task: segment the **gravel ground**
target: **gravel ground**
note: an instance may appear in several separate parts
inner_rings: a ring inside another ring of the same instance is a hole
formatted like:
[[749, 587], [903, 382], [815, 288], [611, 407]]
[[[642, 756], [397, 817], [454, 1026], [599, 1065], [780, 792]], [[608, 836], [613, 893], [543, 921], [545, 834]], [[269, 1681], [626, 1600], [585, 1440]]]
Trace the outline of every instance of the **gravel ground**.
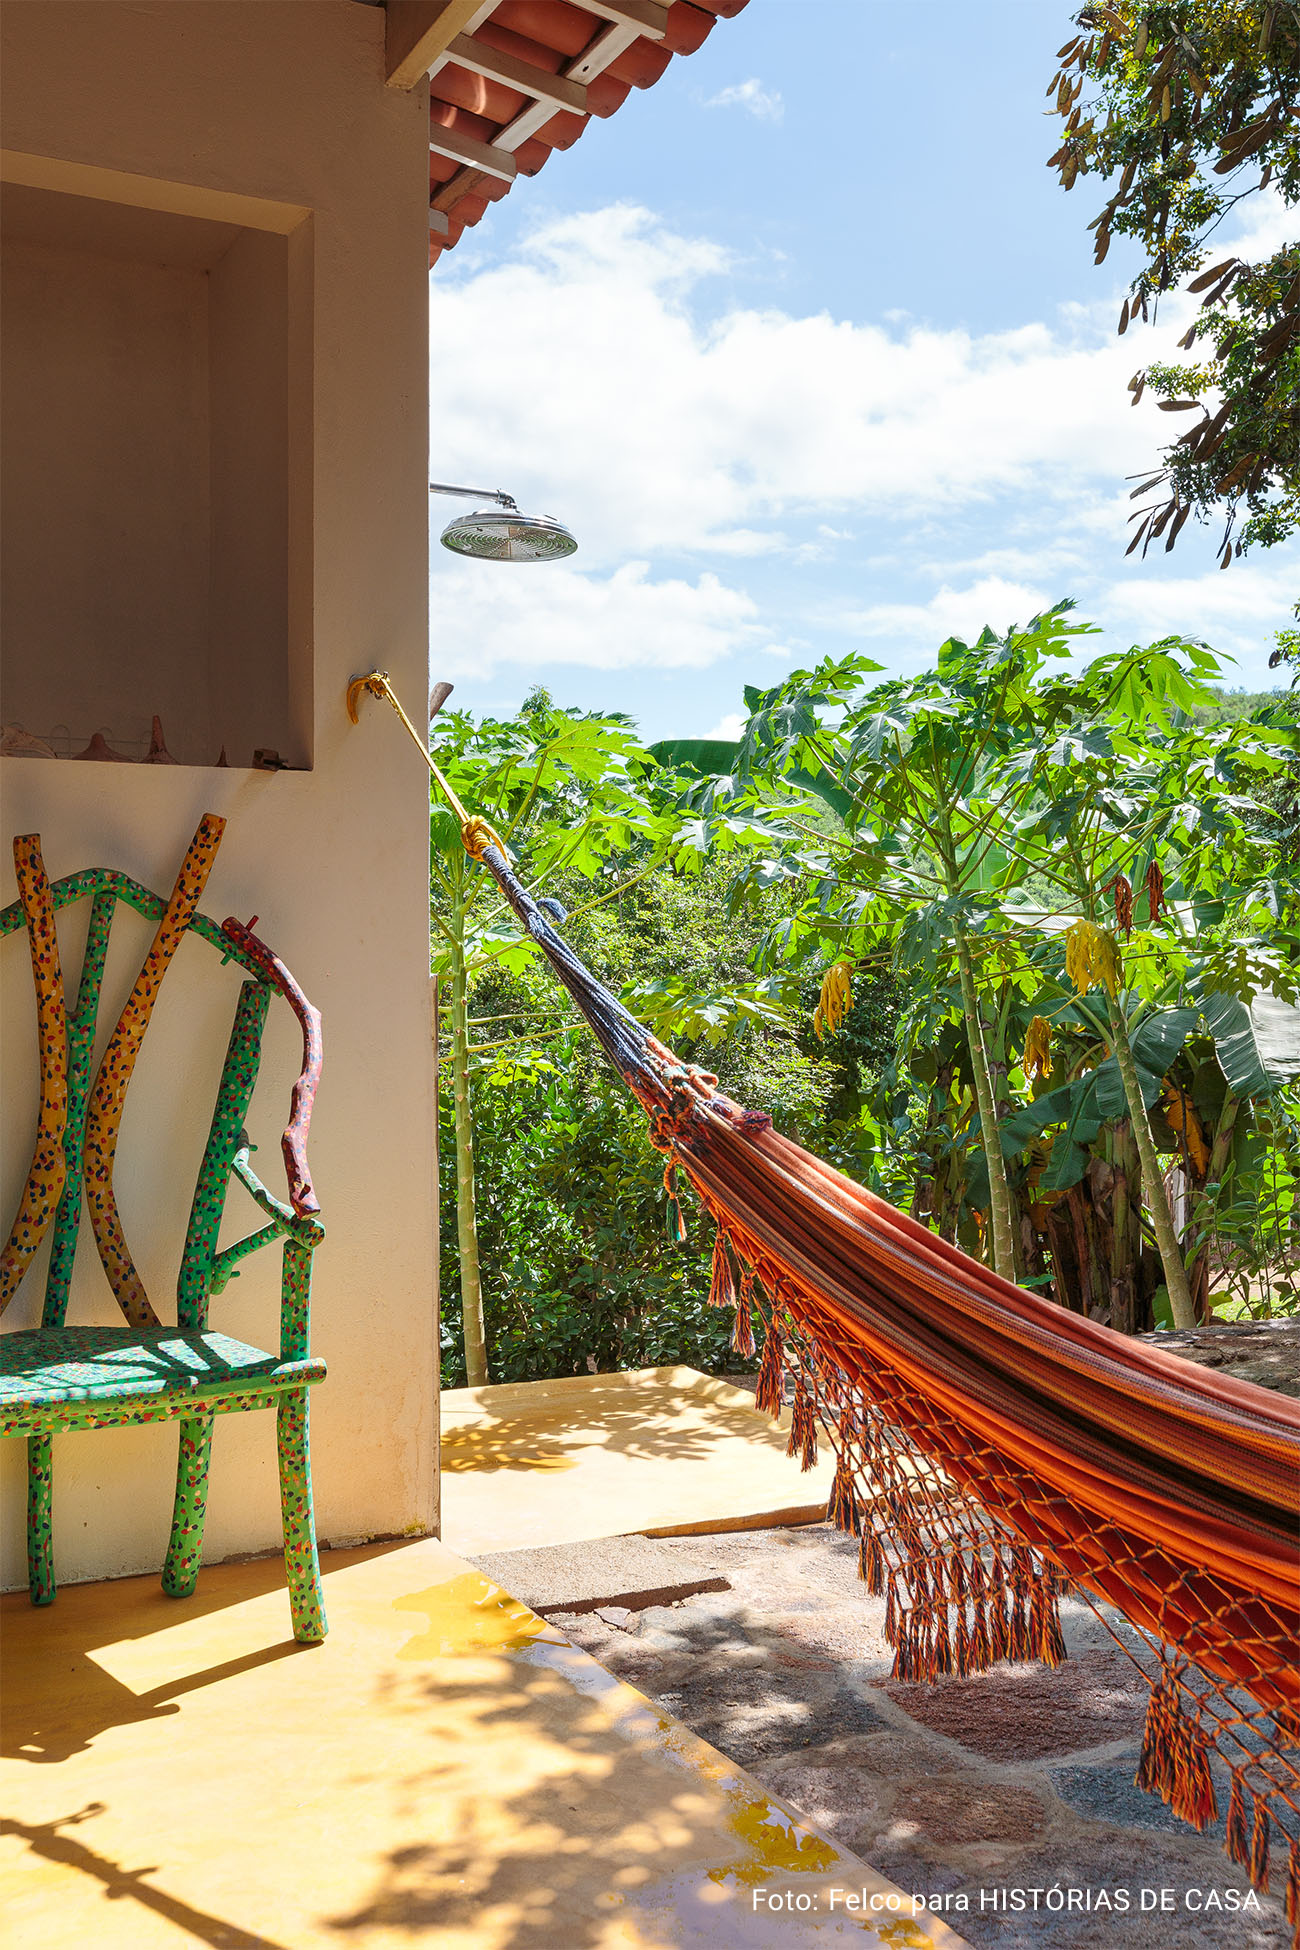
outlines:
[[[924, 1686], [894, 1683], [882, 1634], [883, 1601], [870, 1599], [856, 1575], [856, 1544], [825, 1524], [803, 1528], [657, 1540], [660, 1550], [681, 1552], [682, 1569], [725, 1578], [730, 1587], [647, 1607], [570, 1613], [548, 1604], [548, 1616], [614, 1673], [643, 1691], [909, 1893], [947, 1899], [946, 1920], [974, 1946], [1105, 1950], [1291, 1950], [1279, 1899], [1248, 1895], [1248, 1885], [1209, 1832], [1199, 1836], [1133, 1784], [1147, 1689], [1093, 1613], [1074, 1600], [1061, 1605], [1070, 1659], [1057, 1670], [1007, 1664], [981, 1676]], [[1072, 1908], [1017, 1910], [1015, 1891], [1049, 1891]], [[1287, 1871], [1281, 1849], [1274, 1849], [1274, 1884], [1279, 1894]]]

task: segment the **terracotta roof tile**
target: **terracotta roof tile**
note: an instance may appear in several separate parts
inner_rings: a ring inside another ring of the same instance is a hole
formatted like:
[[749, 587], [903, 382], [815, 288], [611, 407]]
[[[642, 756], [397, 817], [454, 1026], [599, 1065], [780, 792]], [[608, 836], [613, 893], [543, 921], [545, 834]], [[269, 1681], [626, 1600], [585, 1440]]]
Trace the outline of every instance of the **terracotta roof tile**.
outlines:
[[574, 78], [586, 88], [586, 111], [541, 101], [526, 91], [526, 77], [483, 76], [447, 55], [430, 80], [431, 143], [443, 132], [458, 154], [448, 155], [430, 147], [430, 264], [509, 191], [512, 182], [482, 166], [477, 152], [486, 147], [512, 158], [518, 176], [536, 175], [554, 150], [572, 147], [593, 115], [604, 118], [616, 112], [633, 88], [649, 88], [660, 78], [674, 55], [695, 53], [719, 19], [735, 17], [748, 0], [672, 0], [665, 10], [663, 39], [652, 38], [568, 0], [499, 0], [489, 17], [474, 29], [472, 40], [485, 56], [495, 53], [549, 75]]

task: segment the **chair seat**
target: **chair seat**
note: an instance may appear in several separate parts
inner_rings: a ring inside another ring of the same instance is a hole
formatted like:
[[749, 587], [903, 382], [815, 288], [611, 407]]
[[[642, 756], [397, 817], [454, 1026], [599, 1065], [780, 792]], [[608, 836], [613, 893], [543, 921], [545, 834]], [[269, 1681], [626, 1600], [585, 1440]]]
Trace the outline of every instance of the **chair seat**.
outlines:
[[174, 1398], [177, 1412], [188, 1402], [246, 1392], [270, 1392], [323, 1379], [325, 1362], [312, 1359], [291, 1362], [220, 1333], [187, 1332], [164, 1326], [142, 1330], [129, 1327], [80, 1327], [21, 1331], [0, 1336], [0, 1412], [8, 1422], [24, 1422], [29, 1415], [54, 1416], [64, 1409], [107, 1409], [123, 1401]]

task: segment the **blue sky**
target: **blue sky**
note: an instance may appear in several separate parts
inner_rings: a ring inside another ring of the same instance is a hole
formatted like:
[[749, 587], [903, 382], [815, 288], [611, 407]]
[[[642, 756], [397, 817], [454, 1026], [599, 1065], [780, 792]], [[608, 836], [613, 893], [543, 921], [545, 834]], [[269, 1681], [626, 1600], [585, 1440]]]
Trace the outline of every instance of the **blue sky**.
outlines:
[[[581, 548], [568, 564], [512, 567], [462, 562], [435, 545], [431, 577], [433, 673], [455, 679], [460, 706], [504, 713], [540, 682], [562, 703], [632, 712], [648, 739], [732, 729], [746, 682], [769, 686], [797, 665], [856, 648], [895, 672], [925, 668], [945, 635], [1004, 626], [1067, 594], [1105, 631], [1096, 647], [1150, 641], [1176, 630], [1203, 637], [1236, 660], [1227, 681], [1258, 689], [1277, 684], [1266, 659], [1300, 589], [1300, 549], [1295, 542], [1217, 571], [1214, 529], [1185, 528], [1173, 556], [1126, 562], [1128, 476], [1149, 462], [1171, 424], [1149, 404], [1130, 410], [1124, 383], [1184, 329], [1177, 304], [1156, 329], [1114, 336], [1127, 261], [1119, 243], [1098, 272], [1087, 227], [1102, 198], [1086, 181], [1066, 196], [1044, 164], [1056, 141], [1044, 94], [1070, 15], [1056, 0], [938, 0], [921, 10], [869, 0], [754, 0], [703, 46], [495, 207], [431, 275], [432, 478], [499, 485], [572, 526]], [[1271, 204], [1243, 212], [1244, 236], [1295, 235], [1296, 215]], [[433, 497], [434, 539], [458, 504]]]

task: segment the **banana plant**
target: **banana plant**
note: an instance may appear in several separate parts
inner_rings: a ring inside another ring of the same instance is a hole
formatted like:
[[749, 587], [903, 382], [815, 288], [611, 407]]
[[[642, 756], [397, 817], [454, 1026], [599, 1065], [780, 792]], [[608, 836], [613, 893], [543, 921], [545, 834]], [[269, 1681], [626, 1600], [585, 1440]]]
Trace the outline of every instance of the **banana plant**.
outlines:
[[[1058, 1189], [1077, 1175], [1081, 1153], [1107, 1119], [1128, 1115], [1141, 1164], [1142, 1194], [1157, 1241], [1175, 1326], [1191, 1327], [1197, 1318], [1187, 1267], [1159, 1166], [1150, 1115], [1165, 1076], [1203, 1009], [1227, 1023], [1227, 1003], [1212, 1002], [1234, 981], [1242, 1007], [1263, 980], [1283, 978], [1280, 966], [1247, 931], [1252, 920], [1273, 926], [1295, 907], [1294, 888], [1279, 884], [1267, 835], [1268, 807], [1252, 792], [1292, 757], [1282, 732], [1241, 725], [1198, 731], [1190, 713], [1210, 701], [1206, 683], [1220, 668], [1205, 646], [1182, 638], [1098, 659], [1083, 674], [1040, 684], [1027, 702], [1037, 737], [1020, 751], [999, 755], [994, 792], [1006, 778], [1013, 789], [1000, 800], [996, 828], [1005, 852], [1054, 893], [1064, 933], [1065, 971], [1077, 1005], [1099, 994], [1111, 1055], [1062, 1100], [1063, 1141], [1054, 1149], [1052, 1171]], [[1137, 1005], [1172, 977], [1181, 985], [1187, 1004], [1148, 1015], [1140, 1036], [1131, 1032]], [[1012, 1144], [1034, 1121], [1026, 1115], [1003, 1135]], [[1228, 1059], [1240, 1071], [1246, 1051]], [[1034, 1119], [1050, 1106], [1040, 1098]]]

